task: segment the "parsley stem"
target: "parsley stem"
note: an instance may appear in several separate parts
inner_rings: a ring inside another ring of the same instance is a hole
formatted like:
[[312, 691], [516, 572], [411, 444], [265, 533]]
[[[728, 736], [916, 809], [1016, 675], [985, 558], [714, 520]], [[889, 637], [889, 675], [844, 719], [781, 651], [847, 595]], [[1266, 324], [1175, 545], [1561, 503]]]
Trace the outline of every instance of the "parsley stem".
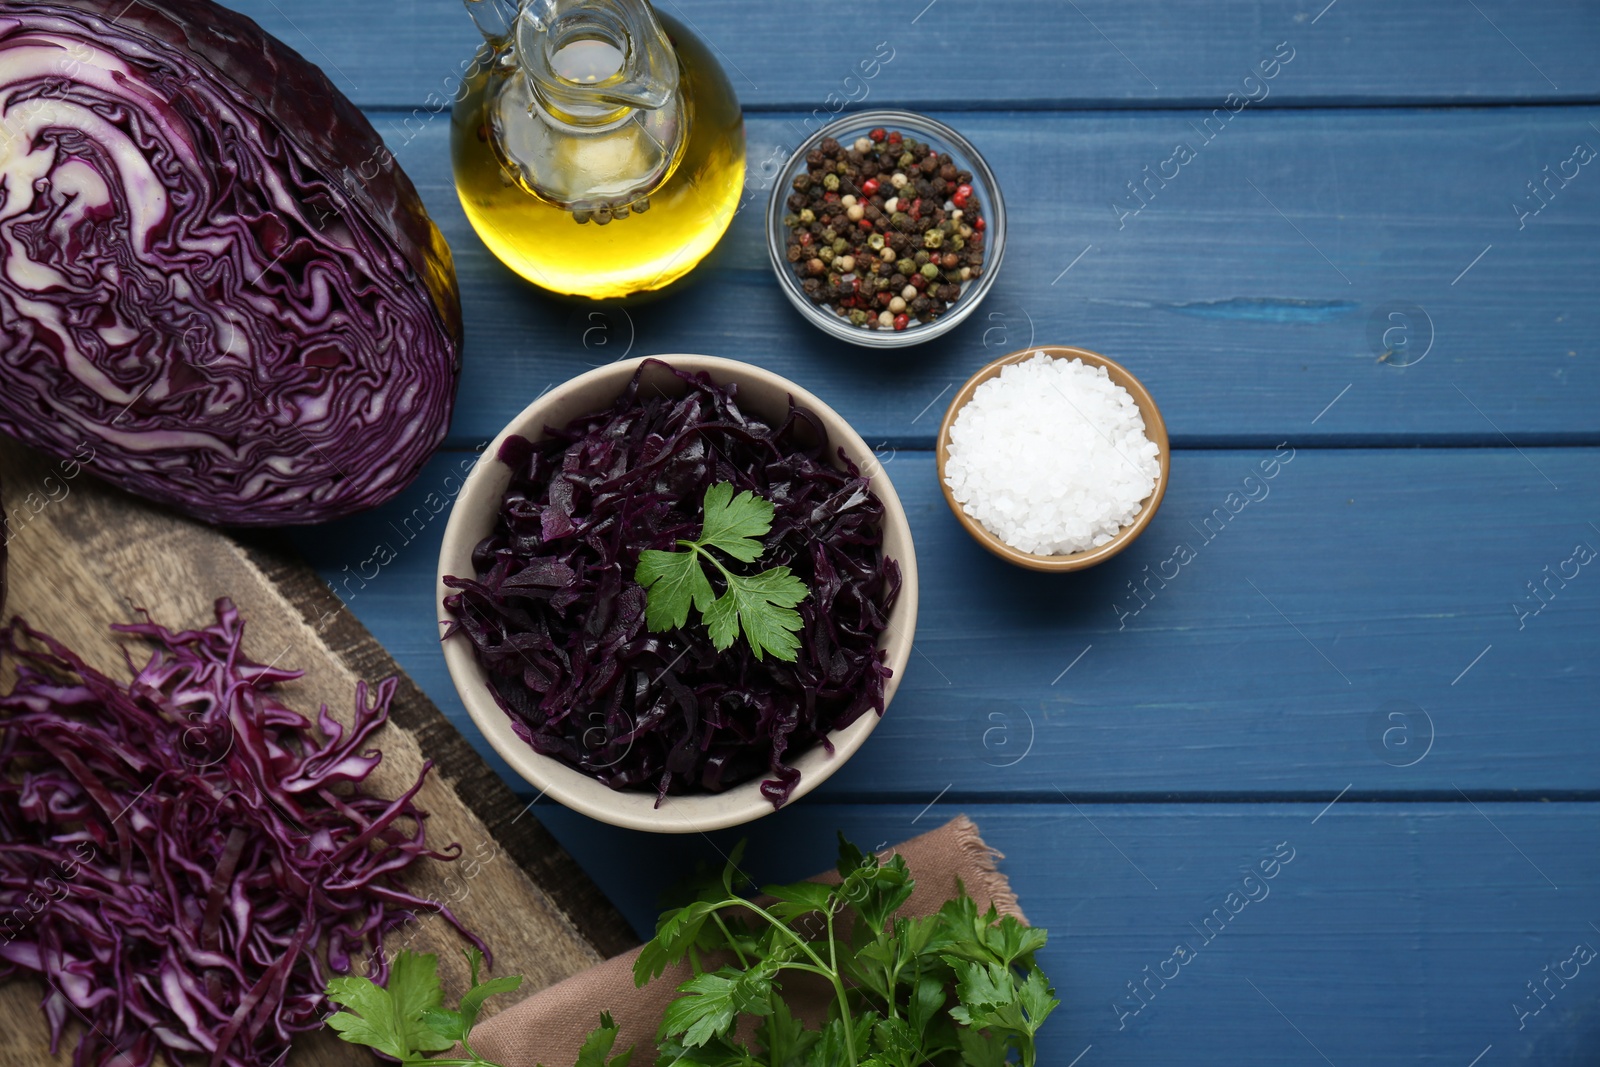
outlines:
[[822, 968], [824, 973], [837, 980], [837, 972], [830, 969], [820, 956], [813, 950], [810, 944], [800, 937], [784, 923], [762, 907], [745, 898], [735, 896], [713, 906], [715, 911], [735, 906], [740, 906], [756, 914], [789, 938], [809, 957], [818, 968]]
[[698, 543], [679, 539], [677, 543], [691, 549], [699, 556], [711, 562], [723, 576], [725, 580], [732, 581], [736, 578], [710, 551]]
[[827, 922], [830, 958], [836, 964], [830, 967], [814, 950], [811, 945], [797, 934], [786, 924], [752, 901], [737, 896], [713, 906], [715, 911], [732, 906], [740, 906], [755, 913], [795, 943], [815, 963], [818, 973], [827, 978], [834, 989], [840, 1008], [847, 1054], [852, 1065], [857, 1062], [854, 1045], [853, 1020], [849, 1009], [848, 994], [837, 970], [832, 908], [827, 910]]
[[846, 991], [837, 974], [837, 944], [834, 928], [834, 909], [830, 906], [826, 911], [829, 958], [835, 977], [834, 984], [840, 1007], [847, 1053], [852, 1064], [857, 1061], [854, 1046], [853, 1019], [850, 1012]]
[[750, 966], [749, 961], [744, 952], [740, 949], [731, 932], [719, 913], [713, 913], [712, 917], [717, 926], [721, 931], [730, 948], [735, 954], [743, 968], [748, 970]]

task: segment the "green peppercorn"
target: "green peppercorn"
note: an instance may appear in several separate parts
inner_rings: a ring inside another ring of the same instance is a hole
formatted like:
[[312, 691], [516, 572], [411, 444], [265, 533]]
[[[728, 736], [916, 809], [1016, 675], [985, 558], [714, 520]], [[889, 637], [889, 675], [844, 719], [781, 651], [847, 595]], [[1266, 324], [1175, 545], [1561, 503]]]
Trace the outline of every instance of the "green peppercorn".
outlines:
[[867, 313], [863, 310], [859, 309], [850, 310], [849, 319], [852, 325], [860, 327], [866, 325], [868, 317]]
[[950, 239], [949, 243], [951, 248], [958, 252], [964, 248], [965, 244], [964, 238], [958, 234]]
[[903, 230], [910, 227], [912, 223], [910, 216], [906, 212], [896, 211], [891, 217], [890, 222], [893, 227], [898, 230]]
[[847, 251], [849, 246], [848, 241], [841, 237], [835, 239], [832, 244], [832, 248], [835, 253], [841, 255]]
[[809, 208], [805, 208], [799, 212], [799, 223], [805, 225], [809, 225], [815, 222], [816, 217], [814, 212]]
[[909, 276], [917, 269], [914, 261], [909, 258], [900, 258], [896, 264], [896, 270], [899, 274]]
[[930, 253], [925, 250], [920, 250], [915, 253], [913, 258], [916, 265], [920, 267], [930, 262]]
[[903, 152], [898, 159], [898, 163], [901, 168], [909, 168], [915, 162], [916, 158], [909, 150]]
[[783, 223], [786, 228], [792, 229], [799, 225], [800, 219], [798, 215], [791, 213], [783, 215]]
[[835, 173], [829, 173], [823, 176], [823, 184], [825, 189], [829, 191], [837, 191], [840, 186], [840, 179]]
[[820, 236], [824, 242], [830, 244], [838, 237], [838, 233], [831, 225], [825, 228]]
[[923, 235], [923, 243], [925, 248], [936, 249], [942, 246], [944, 239], [944, 235], [943, 231], [936, 229], [930, 229]]
[[884, 246], [885, 242], [884, 236], [880, 233], [874, 233], [870, 234], [867, 244], [875, 251], [881, 250]]
[[931, 281], [939, 277], [940, 273], [939, 268], [931, 263], [926, 263], [920, 268], [920, 272], [923, 277]]

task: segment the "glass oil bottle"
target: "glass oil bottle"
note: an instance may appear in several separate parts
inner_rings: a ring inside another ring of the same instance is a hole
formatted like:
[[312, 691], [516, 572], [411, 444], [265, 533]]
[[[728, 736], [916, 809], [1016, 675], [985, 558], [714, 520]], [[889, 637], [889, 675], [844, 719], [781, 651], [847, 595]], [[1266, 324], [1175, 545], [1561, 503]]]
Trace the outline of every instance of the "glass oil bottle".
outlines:
[[464, 0], [485, 39], [452, 114], [452, 153], [455, 182], [464, 211], [484, 243], [506, 265], [531, 282], [554, 292], [604, 300], [664, 287], [692, 270], [718, 243], [739, 205], [746, 165], [742, 115], [733, 87], [705, 44], [679, 22], [655, 12], [645, 0]]

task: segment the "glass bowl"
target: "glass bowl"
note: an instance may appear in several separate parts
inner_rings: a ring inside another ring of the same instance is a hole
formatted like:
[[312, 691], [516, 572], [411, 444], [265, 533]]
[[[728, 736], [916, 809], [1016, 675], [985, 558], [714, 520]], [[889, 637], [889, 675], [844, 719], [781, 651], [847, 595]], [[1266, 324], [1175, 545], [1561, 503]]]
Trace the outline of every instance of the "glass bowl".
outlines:
[[[985, 160], [965, 138], [944, 124], [918, 114], [902, 110], [882, 109], [845, 115], [821, 129], [791, 154], [774, 184], [768, 204], [766, 229], [769, 257], [783, 293], [805, 319], [824, 332], [844, 341], [867, 347], [886, 348], [915, 345], [948, 333], [973, 313], [992, 286], [1001, 266], [1005, 244], [1006, 214], [999, 186]], [[944, 315], [929, 323], [914, 322], [902, 331], [855, 326], [826, 306], [813, 303], [803, 290], [800, 279], [784, 256], [789, 232], [783, 221], [794, 178], [805, 169], [805, 154], [828, 136], [846, 145], [877, 127], [901, 132], [927, 144], [971, 174], [984, 211], [986, 249], [982, 275], [963, 283], [961, 295]]]

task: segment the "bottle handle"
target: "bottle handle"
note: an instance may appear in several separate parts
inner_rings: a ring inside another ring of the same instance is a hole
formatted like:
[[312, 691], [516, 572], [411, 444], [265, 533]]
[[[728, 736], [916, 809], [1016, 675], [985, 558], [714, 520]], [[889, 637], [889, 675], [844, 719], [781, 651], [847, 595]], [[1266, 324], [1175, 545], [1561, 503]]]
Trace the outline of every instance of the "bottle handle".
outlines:
[[520, 9], [518, 0], [462, 0], [476, 27], [490, 45], [497, 50], [506, 47], [511, 40]]

